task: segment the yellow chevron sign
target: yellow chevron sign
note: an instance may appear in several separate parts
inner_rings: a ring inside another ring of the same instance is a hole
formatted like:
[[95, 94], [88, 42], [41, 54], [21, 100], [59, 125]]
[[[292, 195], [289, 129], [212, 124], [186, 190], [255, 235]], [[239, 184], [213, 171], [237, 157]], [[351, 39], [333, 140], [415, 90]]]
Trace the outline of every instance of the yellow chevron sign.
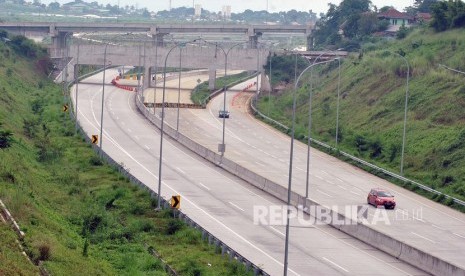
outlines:
[[173, 195], [170, 201], [170, 204], [172, 208], [179, 209], [180, 209], [180, 205], [181, 197], [180, 195], [175, 195], [174, 197]]
[[92, 144], [97, 144], [98, 142], [98, 135], [92, 135], [91, 140]]

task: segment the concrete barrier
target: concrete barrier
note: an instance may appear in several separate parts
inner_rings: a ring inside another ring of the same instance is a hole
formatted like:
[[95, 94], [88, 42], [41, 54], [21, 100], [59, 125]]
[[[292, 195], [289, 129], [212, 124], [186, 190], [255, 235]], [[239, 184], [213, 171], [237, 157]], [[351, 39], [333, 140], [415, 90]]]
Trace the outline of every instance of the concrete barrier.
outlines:
[[[296, 206], [319, 206], [327, 212], [329, 212], [332, 217], [336, 216], [338, 220], [351, 221], [351, 223], [345, 224], [330, 224], [335, 228], [351, 236], [418, 268], [434, 275], [452, 275], [465, 276], [465, 268], [457, 266], [410, 245], [403, 241], [399, 241], [385, 233], [354, 220], [332, 210], [314, 201], [294, 192], [291, 192], [291, 205]], [[283, 201], [287, 203], [288, 189], [224, 157], [199, 144], [188, 137], [178, 132], [170, 126], [165, 124], [164, 129], [166, 134], [190, 150], [207, 160], [214, 163], [236, 176]], [[161, 124], [161, 120], [149, 112], [136, 96], [136, 104], [139, 110], [147, 119], [160, 128]], [[312, 214], [310, 214], [321, 220], [321, 214]]]

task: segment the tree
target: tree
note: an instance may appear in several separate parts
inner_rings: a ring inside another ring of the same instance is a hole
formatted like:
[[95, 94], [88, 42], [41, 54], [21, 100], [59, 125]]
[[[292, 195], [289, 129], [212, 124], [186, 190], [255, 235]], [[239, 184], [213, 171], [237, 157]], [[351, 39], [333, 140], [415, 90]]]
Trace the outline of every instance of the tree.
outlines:
[[148, 8], [144, 8], [142, 12], [142, 16], [146, 18], [150, 18], [151, 16], [150, 12], [146, 9]]
[[60, 9], [60, 3], [56, 2], [51, 2], [50, 4], [49, 2], [48, 9], [55, 11], [56, 11]]
[[316, 45], [323, 46], [333, 44], [338, 44], [343, 40], [339, 33], [340, 29], [342, 29], [346, 38], [351, 39], [360, 39], [369, 32], [375, 31], [376, 24], [371, 27], [368, 26], [369, 23], [374, 23], [373, 19], [378, 19], [373, 17], [370, 8], [372, 4], [370, 0], [343, 0], [339, 6], [332, 4], [328, 4], [329, 8], [326, 14], [316, 25], [316, 30], [313, 35], [314, 41]]
[[449, 0], [448, 2], [442, 1], [437, 2], [431, 6], [432, 16], [431, 26], [438, 32], [444, 31], [451, 28], [456, 28], [465, 27], [465, 3], [460, 0]]
[[414, 6], [416, 8], [417, 12], [428, 13], [429, 13], [433, 10], [431, 10], [432, 5], [437, 3], [439, 1], [435, 0], [416, 0]]

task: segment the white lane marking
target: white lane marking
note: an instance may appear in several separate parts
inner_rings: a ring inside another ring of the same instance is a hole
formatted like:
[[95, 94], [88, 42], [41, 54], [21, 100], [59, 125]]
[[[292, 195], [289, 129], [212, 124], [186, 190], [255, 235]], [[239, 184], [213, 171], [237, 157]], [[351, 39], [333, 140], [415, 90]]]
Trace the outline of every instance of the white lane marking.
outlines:
[[431, 242], [432, 243], [436, 243], [436, 242], [430, 239], [418, 234], [414, 232], [411, 232], [412, 234], [416, 236]]
[[465, 236], [455, 233], [452, 233], [455, 235], [464, 239], [465, 239]]
[[412, 218], [421, 222], [425, 223], [426, 222], [422, 219], [415, 217]]
[[431, 225], [436, 228], [444, 231], [445, 229], [446, 231], [446, 229], [438, 226], [434, 224]]
[[349, 191], [352, 193], [360, 196], [361, 194], [354, 191]]
[[[411, 274], [405, 271], [389, 262], [387, 262], [369, 253], [365, 250], [363, 248], [363, 250], [352, 244], [345, 241], [326, 231], [319, 227], [315, 226], [315, 228], [324, 233], [334, 238], [338, 239], [338, 240], [346, 245], [355, 249], [361, 253], [371, 257], [372, 258], [385, 264], [402, 273], [406, 275], [411, 275]], [[277, 132], [277, 130], [255, 119], [252, 115], [248, 114], [248, 115], [251, 119], [256, 121], [259, 125], [279, 135], [275, 135], [277, 136], [284, 139], [282, 135], [282, 133]], [[250, 98], [247, 103], [248, 105], [250, 101]]]
[[183, 174], [186, 174], [183, 170], [178, 167], [175, 168]]
[[147, 148], [149, 150], [152, 148], [148, 147], [150, 146], [144, 145], [146, 149]]
[[132, 131], [132, 130], [128, 128], [127, 130], [130, 134]]
[[339, 265], [325, 257], [322, 257], [322, 259], [328, 262], [342, 270], [348, 273], [349, 271], [343, 267]]
[[260, 166], [264, 167], [267, 165], [264, 165], [264, 164], [257, 161], [255, 161], [256, 164]]
[[[251, 247], [258, 251], [268, 258], [284, 268], [284, 264], [273, 257], [255, 245], [247, 239], [230, 228], [216, 218], [212, 215], [190, 200], [185, 196], [181, 193], [173, 188], [162, 181], [165, 186], [173, 192], [182, 196], [184, 201], [185, 201], [193, 206], [210, 218], [218, 224], [243, 241]], [[122, 151], [124, 153], [144, 170], [158, 180], [158, 176], [153, 173], [146, 167], [138, 161], [130, 154], [120, 145], [104, 130], [104, 135], [106, 135], [109, 141]], [[92, 127], [98, 130], [98, 128], [80, 111], [81, 115], [90, 123]], [[98, 125], [98, 120], [96, 118], [94, 109], [92, 109], [92, 114], [93, 112], [95, 123], [96, 121]], [[295, 275], [300, 275], [294, 271], [290, 269], [288, 270]]]
[[[375, 259], [384, 263], [393, 268], [406, 274], [408, 274], [408, 273], [394, 266], [389, 263], [382, 260], [356, 247], [346, 242], [342, 241], [345, 244], [356, 249], [362, 253], [367, 255]], [[269, 257], [274, 261], [281, 265], [282, 267], [282, 264], [278, 261], [274, 259], [265, 253], [264, 254]], [[319, 229], [320, 231], [325, 233], [331, 236], [336, 237], [321, 229]], [[205, 213], [209, 216], [211, 217], [210, 215], [203, 210], [200, 210]], [[298, 274], [291, 270], [290, 270], [292, 273], [296, 274]], [[254, 248], [256, 247], [252, 245]], [[242, 238], [241, 236], [238, 237]], [[169, 187], [170, 189], [172, 188], [170, 187]], [[246, 242], [248, 242], [247, 239]], [[267, 201], [266, 198], [265, 200]], [[196, 207], [198, 208], [197, 205]], [[257, 249], [259, 250], [258, 247]], [[247, 188], [246, 190], [248, 190]], [[261, 197], [260, 195], [259, 197]]]
[[341, 179], [337, 177], [334, 179], [338, 180], [338, 181], [343, 183], [343, 179], [342, 181]]
[[199, 182], [200, 185], [209, 191], [211, 190], [211, 189], [203, 184], [204, 183]]
[[296, 165], [296, 169], [302, 171], [307, 171], [303, 169], [297, 166]]
[[137, 140], [140, 140], [140, 138], [136, 135], [133, 137]]
[[334, 183], [328, 180], [325, 181], [328, 183], [334, 185]]
[[281, 232], [272, 226], [270, 226], [271, 229], [282, 236], [285, 237], [285, 234]]
[[343, 187], [345, 186], [337, 185], [338, 187], [344, 190], [347, 190], [347, 188]]
[[245, 210], [241, 208], [237, 205], [231, 202], [227, 202], [236, 208], [244, 212]]
[[318, 189], [316, 189], [316, 191], [322, 194], [332, 198], [333, 196], [330, 195]]
[[321, 180], [324, 180], [321, 176], [315, 175], [315, 177]]
[[329, 176], [329, 173], [325, 172], [327, 171], [321, 170], [321, 172]]

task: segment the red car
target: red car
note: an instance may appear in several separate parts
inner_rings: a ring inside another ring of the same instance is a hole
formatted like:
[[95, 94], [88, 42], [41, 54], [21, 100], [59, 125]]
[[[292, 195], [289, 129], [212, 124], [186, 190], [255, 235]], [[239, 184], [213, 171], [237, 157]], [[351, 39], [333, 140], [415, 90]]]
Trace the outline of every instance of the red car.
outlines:
[[387, 209], [394, 209], [396, 205], [396, 203], [393, 195], [389, 192], [385, 190], [378, 188], [374, 188], [376, 189], [371, 189], [370, 193], [368, 195], [367, 199], [367, 203], [370, 204], [374, 205], [376, 207], [382, 205]]

